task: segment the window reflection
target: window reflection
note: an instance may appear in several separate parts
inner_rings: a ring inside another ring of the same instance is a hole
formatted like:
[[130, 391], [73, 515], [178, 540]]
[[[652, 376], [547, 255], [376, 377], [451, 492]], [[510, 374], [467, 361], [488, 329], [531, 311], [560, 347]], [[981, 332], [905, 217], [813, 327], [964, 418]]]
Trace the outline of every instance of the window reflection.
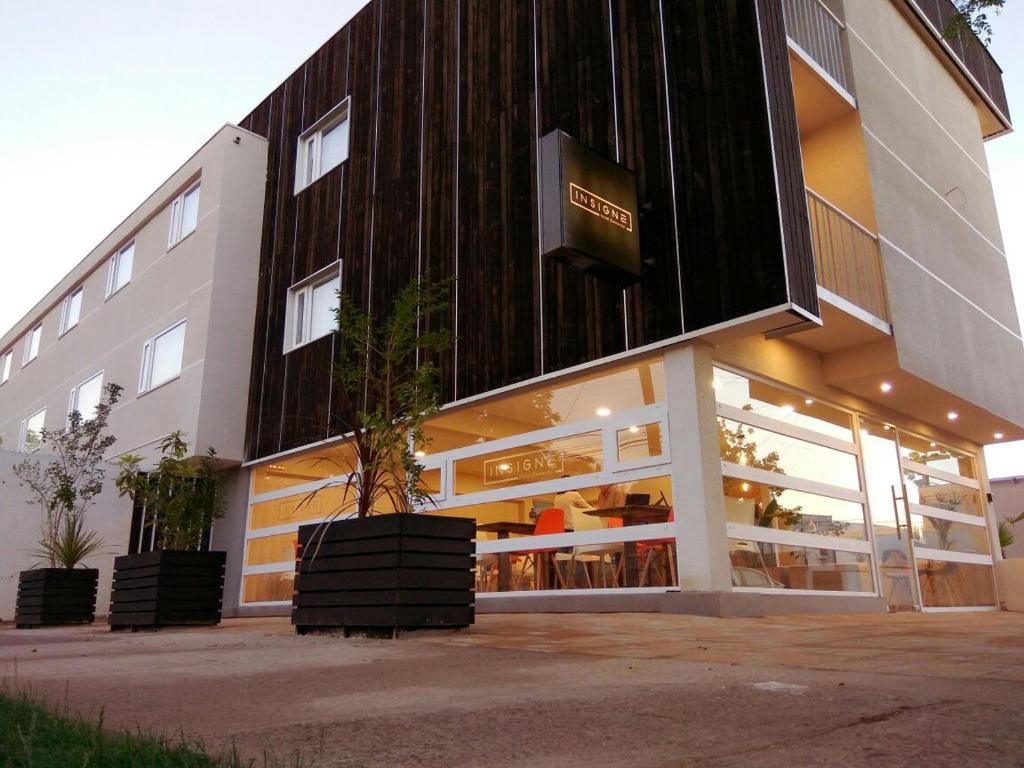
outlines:
[[925, 607], [984, 606], [995, 604], [992, 566], [939, 561], [923, 559], [917, 561], [918, 574], [920, 582], [922, 601]]
[[291, 458], [283, 458], [255, 467], [252, 473], [252, 490], [254, 494], [262, 494], [334, 476], [349, 474], [356, 466], [355, 454], [349, 443], [339, 444], [330, 447]]
[[989, 555], [988, 535], [985, 527], [969, 525], [931, 516], [912, 515], [914, 541], [921, 546], [940, 550], [982, 554]]
[[727, 419], [719, 419], [719, 444], [722, 461], [785, 475], [790, 475], [859, 491], [859, 480], [856, 457], [840, 451]]
[[247, 575], [243, 577], [243, 603], [266, 602], [291, 602], [294, 590], [294, 571]]
[[920, 437], [901, 431], [900, 436], [900, 454], [902, 458], [928, 467], [972, 479], [977, 479], [974, 459], [971, 455]]
[[723, 492], [728, 522], [773, 529], [857, 539], [867, 539], [863, 505], [794, 490], [768, 486], [733, 478], [723, 478]]
[[616, 435], [618, 454], [618, 461], [623, 463], [645, 459], [662, 455], [662, 437], [660, 424], [655, 423], [640, 426], [634, 425], [622, 430], [618, 430]]
[[785, 422], [792, 425], [808, 429], [846, 441], [853, 441], [851, 415], [807, 396], [798, 394], [719, 368], [714, 368], [714, 385], [718, 402]]
[[803, 590], [872, 592], [873, 588], [869, 556], [864, 553], [859, 553], [735, 539], [730, 541], [730, 556], [733, 586], [769, 589], [798, 589]]
[[498, 398], [478, 405], [471, 405], [443, 413], [431, 419], [423, 431], [428, 443], [423, 450], [434, 453], [530, 432], [553, 426], [595, 419], [665, 401], [665, 382], [662, 360], [657, 358], [542, 388]]
[[907, 470], [903, 471], [908, 500], [912, 503], [920, 504], [938, 509], [978, 516], [983, 514], [979, 492], [959, 485]]

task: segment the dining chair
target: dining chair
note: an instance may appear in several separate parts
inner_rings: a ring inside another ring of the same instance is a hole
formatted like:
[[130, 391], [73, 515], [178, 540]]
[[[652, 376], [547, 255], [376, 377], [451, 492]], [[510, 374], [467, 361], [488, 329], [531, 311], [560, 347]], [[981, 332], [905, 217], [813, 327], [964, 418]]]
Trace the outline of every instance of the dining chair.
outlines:
[[[520, 553], [525, 556], [524, 564], [520, 574], [520, 579], [526, 578], [527, 568], [532, 567], [535, 590], [545, 588], [541, 583], [547, 568], [540, 568], [542, 562], [545, 566], [550, 564], [554, 571], [561, 588], [566, 588], [566, 581], [558, 566], [554, 555], [559, 554], [558, 548], [546, 548], [542, 549], [525, 550]], [[564, 511], [556, 506], [542, 510], [537, 518], [534, 527], [533, 536], [549, 535], [566, 533]]]
[[[675, 563], [675, 538], [665, 538], [638, 543], [638, 552], [643, 554], [643, 564], [638, 582], [639, 586], [648, 586], [652, 567], [655, 560], [659, 560], [664, 557], [669, 585], [677, 587], [677, 577]], [[674, 522], [674, 508], [670, 507], [666, 522]]]
[[[582, 564], [588, 588], [593, 588], [593, 581], [590, 575], [589, 566], [597, 563], [602, 587], [607, 586], [606, 564], [610, 566], [613, 586], [618, 587], [623, 563], [623, 545], [619, 543], [599, 543], [574, 546], [571, 553], [559, 553], [555, 555], [556, 560], [569, 562], [569, 578], [571, 585], [575, 587], [576, 563]], [[604, 530], [605, 526], [598, 516], [587, 514], [584, 510], [572, 509], [574, 532], [579, 532], [591, 530]]]

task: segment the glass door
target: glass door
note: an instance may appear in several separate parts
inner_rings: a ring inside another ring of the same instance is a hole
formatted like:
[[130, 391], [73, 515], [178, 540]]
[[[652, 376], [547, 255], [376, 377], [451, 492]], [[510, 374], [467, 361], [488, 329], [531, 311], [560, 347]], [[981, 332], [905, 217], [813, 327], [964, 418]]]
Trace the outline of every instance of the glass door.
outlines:
[[860, 439], [867, 492], [881, 593], [886, 600], [890, 611], [916, 610], [921, 606], [913, 539], [904, 487], [899, 448], [895, 428], [861, 418]]

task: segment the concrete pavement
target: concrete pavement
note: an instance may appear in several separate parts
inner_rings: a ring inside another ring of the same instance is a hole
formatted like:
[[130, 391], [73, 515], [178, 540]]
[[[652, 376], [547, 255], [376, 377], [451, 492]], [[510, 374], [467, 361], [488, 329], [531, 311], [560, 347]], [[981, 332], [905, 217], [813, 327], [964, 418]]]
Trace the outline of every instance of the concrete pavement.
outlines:
[[217, 628], [114, 635], [102, 627], [18, 631], [0, 624], [0, 676], [93, 717], [102, 709], [108, 726], [182, 732], [216, 747], [233, 742], [254, 756], [267, 746], [281, 756], [299, 748], [322, 766], [725, 766], [1024, 766], [1024, 615], [1001, 613], [717, 619], [655, 614], [557, 615], [486, 615], [469, 631], [411, 634], [396, 641], [294, 635], [282, 619], [229, 620]]

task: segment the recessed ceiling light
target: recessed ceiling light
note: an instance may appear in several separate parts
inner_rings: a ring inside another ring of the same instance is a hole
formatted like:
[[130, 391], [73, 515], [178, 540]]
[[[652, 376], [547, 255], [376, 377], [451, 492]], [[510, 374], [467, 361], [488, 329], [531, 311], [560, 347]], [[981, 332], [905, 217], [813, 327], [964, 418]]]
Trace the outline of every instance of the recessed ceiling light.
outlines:
[[751, 489], [749, 483], [745, 482], [741, 484], [741, 488], [743, 492], [747, 492]]
[[996, 432], [993, 437], [997, 440], [1002, 440], [1004, 436], [1004, 434], [1000, 432]]
[[425, 451], [420, 450], [416, 450], [418, 451], [415, 451], [414, 456], [419, 459], [423, 458], [427, 455]]
[[881, 383], [879, 387], [880, 391], [884, 393], [888, 393], [892, 391], [893, 386], [890, 382], [886, 381]]
[[959, 414], [955, 411], [949, 411], [947, 414], [947, 419], [951, 421], [955, 421], [959, 418]]
[[790, 404], [786, 404], [781, 407], [782, 412], [787, 415], [792, 414], [795, 410], [794, 406]]
[[639, 433], [640, 429], [638, 426], [634, 425], [629, 427], [629, 432], [633, 434]]
[[930, 442], [930, 446], [931, 448], [935, 448], [937, 445], [938, 444], [934, 442]]
[[805, 404], [805, 405], [810, 406], [814, 404], [814, 400], [809, 398], [804, 400]]
[[884, 427], [883, 427], [885, 431], [891, 431], [892, 427], [889, 425], [884, 425]]
[[605, 406], [600, 406], [595, 410], [596, 415], [603, 418], [611, 415], [611, 409]]

